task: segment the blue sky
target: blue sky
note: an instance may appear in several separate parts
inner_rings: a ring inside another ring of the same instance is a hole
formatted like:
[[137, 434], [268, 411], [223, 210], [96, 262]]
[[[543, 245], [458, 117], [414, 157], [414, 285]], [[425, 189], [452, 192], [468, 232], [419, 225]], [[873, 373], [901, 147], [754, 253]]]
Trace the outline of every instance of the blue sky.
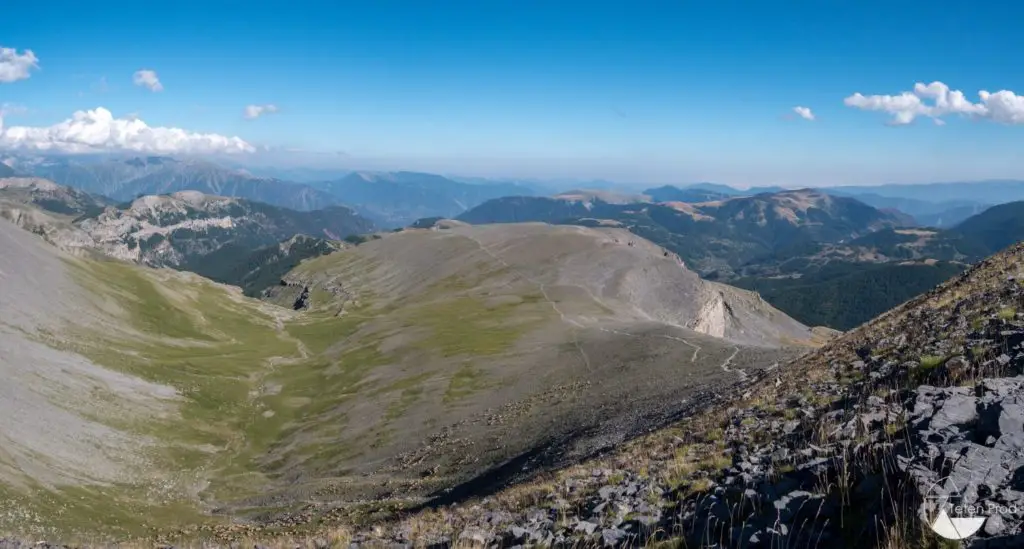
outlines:
[[[78, 111], [105, 107], [117, 118], [137, 117], [148, 126], [239, 137], [248, 144], [346, 155], [272, 154], [279, 163], [332, 160], [350, 168], [413, 169], [481, 176], [603, 178], [622, 181], [681, 183], [704, 180], [741, 185], [821, 185], [1024, 177], [1024, 107], [1009, 97], [1003, 109], [920, 111], [910, 124], [893, 127], [894, 115], [844, 105], [850, 95], [898, 95], [919, 83], [943, 82], [979, 106], [978, 90], [1024, 92], [1019, 52], [1024, 50], [1024, 34], [1016, 31], [1024, 9], [1008, 3], [996, 10], [945, 7], [934, 2], [576, 2], [481, 0], [470, 2], [190, 2], [60, 2], [41, 0], [4, 7], [0, 47], [32, 51], [37, 61], [26, 77], [0, 84], [8, 148], [13, 147], [11, 128], [36, 128], [33, 139]], [[133, 83], [133, 73], [152, 69], [163, 88], [157, 92]], [[247, 120], [246, 105], [275, 105], [277, 112]], [[795, 106], [810, 107], [816, 120], [808, 122], [792, 113]]]

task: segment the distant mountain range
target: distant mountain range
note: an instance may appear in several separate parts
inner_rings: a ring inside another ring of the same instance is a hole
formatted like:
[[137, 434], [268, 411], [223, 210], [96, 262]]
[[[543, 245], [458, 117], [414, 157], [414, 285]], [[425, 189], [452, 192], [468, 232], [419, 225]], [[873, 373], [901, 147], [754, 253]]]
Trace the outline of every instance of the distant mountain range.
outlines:
[[[13, 156], [6, 159], [12, 166], [3, 165], [8, 176], [20, 172], [121, 201], [131, 200], [139, 196], [165, 194], [181, 191], [196, 191], [210, 195], [242, 198], [300, 211], [308, 211], [339, 205], [349, 205], [381, 226], [389, 228], [405, 226], [419, 218], [432, 216], [453, 217], [489, 199], [512, 195], [535, 195], [538, 191], [534, 187], [506, 182], [463, 182], [432, 174], [412, 172], [355, 172], [333, 180], [314, 180], [318, 176], [327, 177], [340, 171], [260, 168], [229, 168], [203, 160], [174, 158], [162, 156]], [[275, 174], [303, 179], [305, 184], [266, 175]]]
[[324, 190], [357, 209], [360, 213], [386, 227], [398, 227], [407, 225], [420, 218], [433, 216], [454, 217], [490, 199], [508, 196], [527, 196], [536, 194], [532, 187], [511, 183], [476, 184], [460, 182], [438, 175], [413, 172], [397, 172], [379, 173], [357, 172], [335, 181], [316, 183], [317, 187]]
[[993, 207], [969, 218], [952, 229], [893, 228], [880, 230], [845, 243], [815, 243], [802, 249], [782, 250], [773, 257], [761, 257], [738, 269], [740, 277], [730, 280], [731, 284], [760, 292], [765, 299], [805, 323], [823, 323], [835, 328], [847, 330], [963, 271], [969, 265], [1024, 239], [1024, 202], [1014, 202]]
[[721, 271], [728, 272], [754, 259], [801, 243], [818, 242], [834, 242], [854, 238], [882, 228], [898, 226], [901, 221], [898, 216], [875, 209], [851, 198], [833, 196], [813, 190], [801, 190], [693, 204], [684, 202], [610, 204], [601, 200], [568, 195], [556, 198], [536, 197], [514, 197], [492, 200], [458, 216], [458, 220], [475, 224], [537, 221], [560, 224], [603, 225], [623, 226], [679, 255], [692, 268], [704, 274]]
[[[988, 180], [968, 182], [942, 182], [915, 184], [898, 184], [851, 186], [814, 187], [831, 194], [857, 197], [866, 195], [870, 198], [905, 199], [930, 204], [954, 203], [967, 204], [993, 204], [1014, 201], [1024, 200], [1024, 180]], [[695, 183], [676, 187], [687, 189], [709, 191], [732, 196], [744, 196], [790, 190], [779, 186], [755, 187], [747, 189], [739, 189], [726, 185], [711, 183]]]
[[166, 194], [181, 191], [197, 191], [205, 194], [243, 198], [297, 210], [312, 210], [343, 203], [338, 198], [309, 186], [276, 179], [257, 177], [201, 160], [183, 160], [160, 156], [134, 157], [33, 157], [19, 160], [13, 165], [18, 171], [50, 180], [56, 183], [123, 201], [146, 195]]
[[[958, 273], [968, 265], [1024, 237], [1024, 202], [1006, 204], [983, 211], [953, 229], [920, 229], [902, 213], [873, 207], [854, 198], [808, 189], [723, 198], [701, 202], [604, 202], [596, 194], [568, 194], [557, 197], [509, 197], [490, 201], [459, 216], [458, 220], [475, 224], [531, 222], [624, 227], [680, 256], [686, 264], [708, 278], [760, 291], [769, 302], [809, 325], [822, 324], [846, 330]], [[717, 185], [694, 188], [661, 187], [644, 191], [648, 199], [711, 198], [723, 194]], [[849, 301], [849, 288], [859, 288], [855, 301]]]
[[689, 187], [681, 188], [669, 185], [645, 190], [644, 194], [650, 197], [652, 201], [661, 202], [670, 202], [674, 201], [695, 203], [712, 201], [724, 199], [739, 195], [730, 193], [726, 193], [714, 190], [697, 187]]
[[[837, 196], [851, 197], [881, 210], [897, 210], [912, 217], [917, 225], [933, 227], [951, 227], [970, 216], [979, 213], [991, 205], [1011, 200], [1024, 200], [1024, 182], [1004, 182], [997, 184], [982, 182], [976, 183], [919, 185], [920, 187], [941, 188], [934, 196], [916, 189], [917, 185], [873, 187], [822, 187], [818, 191]], [[752, 196], [765, 193], [775, 193], [787, 190], [780, 187], [755, 187], [743, 190], [724, 185], [708, 183], [699, 183], [681, 187], [669, 185], [645, 190], [644, 194], [659, 202], [674, 200], [686, 202], [698, 202], [718, 200], [729, 197]], [[977, 193], [962, 189], [964, 185], [979, 185]], [[1016, 191], [1005, 195], [999, 192], [1015, 185], [1020, 188]], [[971, 197], [948, 199], [944, 197], [965, 195]], [[1021, 198], [1003, 198], [1017, 196]]]
[[[337, 249], [325, 243], [373, 231], [375, 225], [346, 206], [333, 206], [319, 210], [302, 212], [243, 199], [206, 195], [197, 191], [182, 191], [167, 195], [149, 195], [115, 206], [107, 199], [37, 178], [0, 179], [0, 215], [45, 237], [59, 247], [85, 250], [154, 267], [168, 267], [195, 272], [221, 282], [236, 284], [255, 295], [261, 288], [253, 281], [274, 283], [273, 276], [253, 273], [259, 265], [278, 264], [273, 271], [283, 273], [303, 258]], [[298, 246], [278, 244], [298, 235], [310, 236]], [[266, 246], [279, 251], [268, 254]]]

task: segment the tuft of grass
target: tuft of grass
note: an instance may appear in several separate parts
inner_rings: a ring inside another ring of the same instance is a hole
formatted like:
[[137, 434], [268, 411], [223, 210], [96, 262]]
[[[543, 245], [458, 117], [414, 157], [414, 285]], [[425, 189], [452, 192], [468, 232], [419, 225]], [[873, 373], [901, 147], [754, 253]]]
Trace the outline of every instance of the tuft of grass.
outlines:
[[1012, 307], [1006, 307], [997, 312], [997, 316], [1000, 320], [1007, 321], [1013, 320], [1016, 316], [1017, 312], [1016, 308]]
[[715, 427], [707, 430], [704, 434], [704, 439], [709, 442], [721, 442], [724, 438], [724, 433], [723, 429]]
[[487, 387], [488, 385], [484, 380], [483, 372], [466, 362], [451, 378], [449, 382], [448, 388], [444, 396], [444, 403], [451, 403], [471, 395], [478, 391]]

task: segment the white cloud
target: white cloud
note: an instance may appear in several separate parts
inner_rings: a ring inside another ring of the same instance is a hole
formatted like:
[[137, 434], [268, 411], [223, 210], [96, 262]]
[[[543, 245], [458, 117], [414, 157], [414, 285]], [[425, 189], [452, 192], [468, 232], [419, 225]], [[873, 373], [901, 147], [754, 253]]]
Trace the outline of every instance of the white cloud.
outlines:
[[17, 149], [74, 153], [108, 151], [123, 151], [170, 154], [181, 153], [205, 154], [212, 153], [241, 153], [254, 152], [257, 148], [238, 137], [190, 132], [179, 128], [163, 127], [151, 127], [138, 118], [115, 118], [110, 111], [102, 107], [92, 110], [75, 112], [71, 118], [47, 127], [4, 126], [0, 118], [0, 149]]
[[137, 86], [143, 86], [154, 92], [159, 92], [163, 90], [163, 85], [159, 80], [155, 71], [146, 69], [135, 71], [133, 78], [133, 83]]
[[29, 78], [31, 70], [38, 69], [38, 59], [31, 50], [24, 50], [23, 54], [18, 54], [17, 50], [13, 48], [0, 47], [0, 83], [9, 83]]
[[810, 108], [802, 106], [796, 106], [791, 110], [800, 117], [806, 120], [811, 121], [815, 121], [815, 116]]
[[1003, 90], [993, 93], [983, 90], [978, 92], [980, 102], [974, 103], [967, 99], [964, 93], [958, 90], [951, 90], [946, 84], [937, 81], [929, 84], [916, 83], [912, 91], [905, 91], [898, 95], [875, 95], [867, 96], [856, 93], [844, 99], [844, 105], [862, 110], [886, 112], [892, 116], [890, 125], [904, 125], [909, 124], [919, 117], [933, 118], [939, 126], [943, 124], [942, 117], [949, 115], [958, 115], [1008, 124], [1024, 124], [1024, 96], [1018, 96], [1013, 91]]
[[278, 107], [273, 104], [267, 104], [265, 105], [249, 105], [245, 107], [244, 113], [245, 119], [255, 119], [265, 114], [270, 114], [278, 112]]

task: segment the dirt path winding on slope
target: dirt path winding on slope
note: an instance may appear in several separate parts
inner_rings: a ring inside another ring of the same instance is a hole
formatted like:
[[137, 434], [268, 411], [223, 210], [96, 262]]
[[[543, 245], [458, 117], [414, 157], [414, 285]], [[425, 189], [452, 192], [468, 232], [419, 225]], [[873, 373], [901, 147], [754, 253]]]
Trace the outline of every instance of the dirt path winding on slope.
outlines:
[[584, 326], [575, 320], [570, 318], [560, 309], [555, 301], [551, 299], [547, 291], [545, 283], [537, 281], [521, 272], [520, 270], [510, 264], [488, 247], [483, 245], [478, 239], [472, 236], [466, 236], [471, 240], [485, 253], [495, 260], [515, 273], [522, 278], [536, 285], [541, 293], [544, 299], [559, 316], [562, 321], [570, 325], [573, 337], [573, 342], [582, 359], [585, 366], [588, 371], [593, 371], [589, 358], [580, 343], [578, 335], [578, 330]]

